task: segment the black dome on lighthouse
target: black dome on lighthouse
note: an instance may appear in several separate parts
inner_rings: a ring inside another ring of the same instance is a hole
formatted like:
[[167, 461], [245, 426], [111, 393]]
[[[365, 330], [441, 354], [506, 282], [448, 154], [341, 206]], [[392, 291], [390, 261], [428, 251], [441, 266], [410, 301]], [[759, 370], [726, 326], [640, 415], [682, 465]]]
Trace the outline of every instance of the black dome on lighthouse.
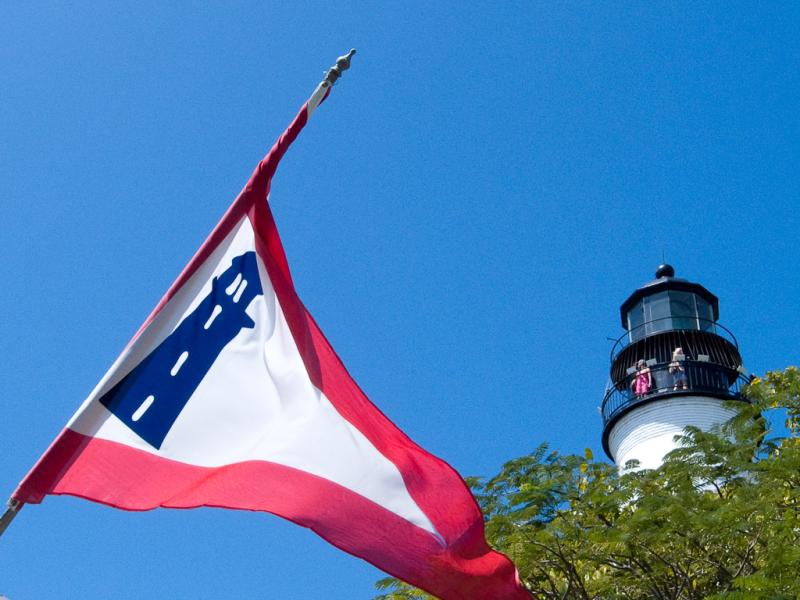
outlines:
[[674, 277], [675, 273], [674, 269], [670, 264], [663, 263], [657, 267], [655, 275], [657, 279], [663, 277]]

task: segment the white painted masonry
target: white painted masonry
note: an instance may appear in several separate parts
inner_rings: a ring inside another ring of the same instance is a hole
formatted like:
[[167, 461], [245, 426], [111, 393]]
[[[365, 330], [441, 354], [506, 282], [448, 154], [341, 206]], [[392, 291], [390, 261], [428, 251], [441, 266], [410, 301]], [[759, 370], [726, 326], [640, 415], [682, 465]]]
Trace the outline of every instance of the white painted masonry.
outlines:
[[735, 414], [733, 410], [726, 408], [723, 400], [709, 397], [693, 395], [659, 399], [645, 405], [633, 409], [622, 417], [613, 427], [608, 437], [608, 447], [617, 466], [621, 468], [629, 461], [635, 459], [639, 460], [639, 468], [656, 468], [661, 465], [665, 455], [677, 447], [674, 437], [683, 433], [685, 428], [690, 425], [707, 431], [731, 418]]

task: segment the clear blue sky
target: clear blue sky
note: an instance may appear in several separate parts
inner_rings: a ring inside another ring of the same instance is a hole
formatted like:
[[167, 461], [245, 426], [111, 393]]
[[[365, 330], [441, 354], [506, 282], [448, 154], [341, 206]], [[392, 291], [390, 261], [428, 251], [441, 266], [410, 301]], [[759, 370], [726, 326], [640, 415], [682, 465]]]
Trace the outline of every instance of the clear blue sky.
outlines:
[[[255, 165], [339, 53], [358, 47], [354, 64], [287, 155], [274, 182], [272, 204], [300, 293], [358, 382], [378, 406], [415, 439], [467, 475], [486, 475], [544, 441], [567, 453], [590, 447], [601, 457], [599, 405], [608, 373], [609, 337], [620, 335], [618, 307], [632, 290], [650, 279], [664, 252], [680, 276], [701, 282], [721, 299], [721, 322], [737, 333], [747, 367], [757, 373], [799, 363], [798, 262], [799, 83], [800, 13], [795, 5], [718, 2], [714, 4], [484, 3], [473, 9], [462, 3], [292, 3], [168, 7], [168, 3], [97, 4], [6, 3], [0, 11], [0, 260], [3, 417], [0, 421], [0, 492], [9, 494], [96, 383], [239, 191]], [[12, 599], [262, 598], [347, 600], [371, 598], [379, 571], [270, 515], [209, 509], [132, 514], [69, 498], [52, 498], [24, 510], [0, 542], [0, 592]]]

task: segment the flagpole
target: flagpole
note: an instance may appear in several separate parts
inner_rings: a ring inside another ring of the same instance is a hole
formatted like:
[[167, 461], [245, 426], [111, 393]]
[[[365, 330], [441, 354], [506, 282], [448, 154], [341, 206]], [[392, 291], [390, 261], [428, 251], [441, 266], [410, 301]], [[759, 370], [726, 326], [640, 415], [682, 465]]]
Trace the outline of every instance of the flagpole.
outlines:
[[[322, 80], [312, 94], [307, 103], [306, 107], [309, 115], [326, 99], [333, 85], [342, 75], [345, 70], [349, 69], [351, 60], [357, 49], [353, 48], [346, 54], [337, 58], [334, 65], [325, 72]], [[0, 536], [2, 536], [13, 520], [23, 507], [25, 503], [11, 497], [7, 503], [7, 508], [0, 518]]]
[[7, 502], [7, 509], [0, 519], [0, 537], [2, 535], [24, 505], [25, 504], [12, 498]]

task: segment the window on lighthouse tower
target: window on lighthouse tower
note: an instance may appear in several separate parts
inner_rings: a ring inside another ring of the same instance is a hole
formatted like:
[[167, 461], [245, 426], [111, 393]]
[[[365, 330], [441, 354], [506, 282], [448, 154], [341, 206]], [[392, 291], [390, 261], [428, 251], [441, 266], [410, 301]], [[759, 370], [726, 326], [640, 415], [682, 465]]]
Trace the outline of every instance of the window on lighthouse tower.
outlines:
[[634, 306], [628, 313], [628, 329], [630, 333], [630, 341], [632, 342], [644, 337], [644, 315], [642, 302], [640, 301], [634, 305]]
[[696, 296], [690, 292], [670, 291], [669, 294], [673, 329], [698, 329], [697, 312], [695, 305]]
[[706, 331], [715, 331], [715, 327], [713, 317], [713, 310], [710, 304], [700, 297], [696, 297], [696, 301], [699, 325], [699, 329]]
[[644, 298], [645, 326], [646, 333], [649, 334], [671, 329], [671, 312], [669, 292], [661, 292]]

